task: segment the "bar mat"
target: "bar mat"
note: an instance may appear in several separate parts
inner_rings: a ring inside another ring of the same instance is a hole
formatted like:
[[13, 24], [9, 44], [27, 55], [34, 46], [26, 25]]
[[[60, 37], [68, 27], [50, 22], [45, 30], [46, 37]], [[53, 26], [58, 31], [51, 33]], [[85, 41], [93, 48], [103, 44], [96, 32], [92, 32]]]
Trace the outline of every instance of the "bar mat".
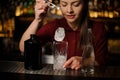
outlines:
[[24, 67], [24, 62], [12, 61], [0, 61], [0, 72], [5, 72], [18, 73], [31, 74], [37, 74], [50, 75], [74, 75], [74, 76], [79, 74], [79, 71], [77, 71], [73, 70], [71, 74], [71, 71], [67, 70], [63, 71], [57, 70], [54, 71], [52, 67], [54, 65], [50, 64], [44, 65], [42, 69], [38, 70], [26, 70]]

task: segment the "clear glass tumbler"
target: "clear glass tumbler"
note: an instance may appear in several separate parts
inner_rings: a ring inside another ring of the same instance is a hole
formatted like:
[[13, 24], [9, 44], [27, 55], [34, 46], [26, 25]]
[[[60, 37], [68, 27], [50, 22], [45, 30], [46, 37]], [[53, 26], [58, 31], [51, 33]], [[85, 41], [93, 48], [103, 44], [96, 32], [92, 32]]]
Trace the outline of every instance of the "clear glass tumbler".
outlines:
[[63, 68], [63, 64], [64, 64], [67, 58], [67, 52], [68, 46], [68, 42], [64, 41], [54, 41], [53, 44], [53, 54], [54, 58], [53, 69], [56, 70], [65, 70], [67, 69]]
[[93, 74], [94, 74], [94, 70], [95, 60], [94, 49], [92, 45], [88, 44], [89, 45], [85, 45], [83, 49], [82, 60], [81, 66], [82, 65], [81, 69], [82, 73]]

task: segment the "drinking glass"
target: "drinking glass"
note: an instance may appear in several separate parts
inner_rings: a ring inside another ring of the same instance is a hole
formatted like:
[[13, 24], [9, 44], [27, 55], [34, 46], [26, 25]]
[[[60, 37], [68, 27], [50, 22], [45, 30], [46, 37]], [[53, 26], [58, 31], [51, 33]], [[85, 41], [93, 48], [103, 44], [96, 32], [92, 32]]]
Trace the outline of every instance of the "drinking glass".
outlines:
[[83, 48], [82, 61], [81, 66], [82, 64], [81, 70], [83, 73], [92, 74], [94, 74], [94, 69], [95, 59], [94, 50], [93, 46], [89, 44], [90, 45], [85, 45]]
[[68, 42], [64, 41], [54, 41], [53, 44], [53, 49], [54, 55], [53, 53], [54, 58], [53, 69], [56, 70], [65, 70], [67, 69], [63, 68], [63, 66], [67, 58], [67, 52], [68, 46]]

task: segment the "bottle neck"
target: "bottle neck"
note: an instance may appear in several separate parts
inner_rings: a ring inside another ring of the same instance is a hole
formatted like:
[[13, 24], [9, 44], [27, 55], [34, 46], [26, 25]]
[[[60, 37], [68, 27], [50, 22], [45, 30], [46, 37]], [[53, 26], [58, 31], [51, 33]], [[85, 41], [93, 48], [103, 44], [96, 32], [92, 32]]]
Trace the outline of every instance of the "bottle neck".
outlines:
[[35, 34], [31, 34], [30, 37], [31, 40], [36, 39], [36, 35]]

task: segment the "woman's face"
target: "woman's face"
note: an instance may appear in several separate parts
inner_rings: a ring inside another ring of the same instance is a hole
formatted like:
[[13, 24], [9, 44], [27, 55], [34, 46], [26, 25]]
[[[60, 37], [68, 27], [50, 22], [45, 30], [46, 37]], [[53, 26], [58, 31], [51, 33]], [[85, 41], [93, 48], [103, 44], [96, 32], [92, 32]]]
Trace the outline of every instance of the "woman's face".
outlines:
[[65, 18], [66, 18], [67, 22], [72, 23], [73, 23], [80, 20], [80, 18], [84, 4], [84, 1], [83, 3], [84, 0], [60, 0], [60, 4], [62, 13]]

